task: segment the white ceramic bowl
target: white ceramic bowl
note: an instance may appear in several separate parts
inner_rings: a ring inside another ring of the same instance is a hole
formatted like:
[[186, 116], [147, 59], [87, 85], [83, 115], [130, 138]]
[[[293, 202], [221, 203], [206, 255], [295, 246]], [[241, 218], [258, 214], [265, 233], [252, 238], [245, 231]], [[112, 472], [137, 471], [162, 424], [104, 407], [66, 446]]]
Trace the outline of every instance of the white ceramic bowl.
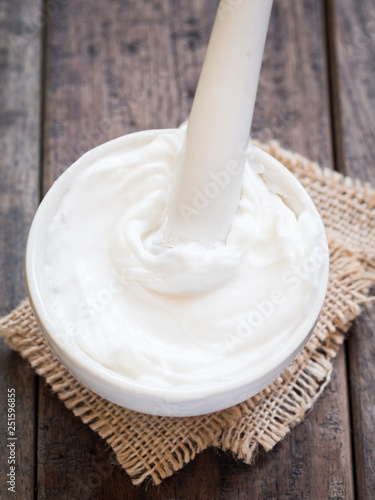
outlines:
[[[244, 374], [239, 378], [224, 384], [213, 385], [210, 389], [199, 387], [189, 390], [157, 388], [146, 387], [103, 366], [78, 348], [73, 338], [61, 335], [61, 331], [55, 317], [55, 312], [49, 299], [44, 278], [46, 237], [49, 225], [68, 186], [78, 171], [89, 166], [91, 151], [87, 153], [67, 170], [53, 185], [43, 200], [35, 216], [29, 235], [26, 254], [26, 279], [29, 298], [38, 323], [46, 339], [59, 359], [71, 373], [90, 389], [101, 396], [115, 403], [136, 411], [164, 416], [190, 416], [214, 412], [232, 406], [249, 398], [262, 390], [290, 365], [307, 342], [317, 322], [326, 294], [328, 279], [328, 247], [322, 222], [311, 199], [297, 179], [281, 164], [263, 151], [257, 150], [266, 169], [266, 182], [274, 183], [278, 179], [282, 178], [287, 187], [282, 190], [284, 198], [297, 215], [307, 209], [317, 220], [321, 227], [324, 250], [326, 256], [321, 271], [318, 289], [309, 313], [293, 334], [290, 340], [268, 363], [264, 363], [256, 376]], [[118, 147], [125, 141], [126, 136], [110, 142]], [[110, 143], [99, 146], [104, 152]]]

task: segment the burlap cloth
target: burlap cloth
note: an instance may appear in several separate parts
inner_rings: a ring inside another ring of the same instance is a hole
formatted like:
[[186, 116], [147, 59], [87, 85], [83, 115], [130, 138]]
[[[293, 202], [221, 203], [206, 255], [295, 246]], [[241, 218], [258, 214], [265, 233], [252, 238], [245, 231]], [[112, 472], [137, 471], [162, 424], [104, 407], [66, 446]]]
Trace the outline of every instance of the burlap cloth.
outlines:
[[119, 462], [130, 476], [135, 485], [150, 479], [156, 484], [180, 469], [205, 448], [212, 446], [231, 451], [234, 456], [250, 464], [259, 445], [270, 451], [295, 425], [301, 421], [317, 399], [330, 379], [332, 363], [354, 318], [358, 315], [375, 280], [375, 191], [368, 186], [327, 170], [322, 170], [314, 163], [299, 155], [284, 150], [276, 143], [258, 145], [275, 157], [296, 175], [309, 192], [323, 219], [329, 240], [331, 265], [328, 293], [319, 322], [309, 342], [292, 365], [270, 386], [254, 397], [239, 405], [213, 414], [186, 418], [156, 417], [133, 412], [106, 401], [89, 390], [70, 374], [60, 363], [39, 331], [27, 300], [0, 322], [0, 336], [4, 336], [7, 344], [27, 359], [38, 374], [42, 376], [68, 408], [110, 444], [117, 456]]

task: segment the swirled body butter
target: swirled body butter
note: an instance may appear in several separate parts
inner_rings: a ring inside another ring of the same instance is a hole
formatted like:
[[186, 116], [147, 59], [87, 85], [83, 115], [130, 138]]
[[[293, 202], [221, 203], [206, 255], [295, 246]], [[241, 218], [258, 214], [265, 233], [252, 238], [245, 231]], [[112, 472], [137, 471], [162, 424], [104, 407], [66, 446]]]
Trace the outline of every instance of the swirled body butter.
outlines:
[[[304, 333], [304, 342], [296, 341], [313, 310], [316, 319], [322, 303], [320, 282], [327, 276], [327, 245], [323, 225], [309, 197], [293, 176], [268, 155], [253, 146], [248, 147], [242, 191], [237, 213], [226, 239], [210, 243], [173, 238], [166, 231], [168, 201], [173, 184], [174, 169], [185, 140], [186, 127], [177, 129], [146, 131], [128, 135], [100, 146], [85, 155], [64, 174], [70, 176], [50, 218], [45, 237], [43, 278], [46, 298], [55, 324], [59, 325], [59, 342], [69, 338], [70, 349], [83, 353], [103, 367], [145, 388], [185, 392], [198, 388], [208, 390], [261, 374], [266, 366], [279, 363], [280, 355], [294, 344], [301, 348], [310, 331]], [[217, 174], [179, 208], [187, 221], [200, 215], [236, 173], [233, 164]], [[221, 406], [230, 406], [231, 399]]]

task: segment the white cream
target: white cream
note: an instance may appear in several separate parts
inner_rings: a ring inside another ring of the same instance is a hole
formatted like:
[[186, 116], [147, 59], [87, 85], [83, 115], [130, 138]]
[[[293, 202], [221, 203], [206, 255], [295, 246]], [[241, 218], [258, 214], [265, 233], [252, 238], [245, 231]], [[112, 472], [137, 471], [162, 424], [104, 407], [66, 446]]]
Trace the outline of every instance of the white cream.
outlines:
[[[175, 186], [168, 213], [168, 232], [189, 239], [197, 239], [208, 241], [226, 238], [237, 210], [241, 188], [246, 148], [249, 138], [264, 48], [273, 0], [221, 0], [208, 46], [189, 120], [185, 150], [179, 159], [180, 164], [175, 179]], [[232, 175], [230, 185], [212, 200], [200, 217], [188, 221], [179, 207], [189, 202], [195, 190], [199, 189], [211, 180], [210, 176], [227, 168], [231, 163], [237, 166], [236, 175]]]
[[[46, 249], [46, 278], [57, 319], [67, 335], [73, 337], [75, 348], [80, 349], [106, 367], [146, 386], [188, 388], [212, 385], [254, 372], [283, 349], [305, 317], [315, 297], [321, 268], [326, 256], [326, 244], [320, 219], [304, 210], [297, 214], [288, 207], [288, 187], [265, 171], [253, 147], [248, 150], [242, 192], [237, 213], [226, 240], [211, 244], [165, 239], [166, 211], [176, 160], [186, 139], [186, 127], [178, 129], [139, 132], [108, 143], [83, 156], [71, 169], [71, 181], [49, 228]], [[199, 203], [207, 208], [211, 200], [205, 196], [203, 185], [201, 196], [191, 202], [191, 218], [199, 217]], [[221, 173], [216, 185], [222, 190], [232, 172]], [[212, 185], [208, 193], [216, 192]]]

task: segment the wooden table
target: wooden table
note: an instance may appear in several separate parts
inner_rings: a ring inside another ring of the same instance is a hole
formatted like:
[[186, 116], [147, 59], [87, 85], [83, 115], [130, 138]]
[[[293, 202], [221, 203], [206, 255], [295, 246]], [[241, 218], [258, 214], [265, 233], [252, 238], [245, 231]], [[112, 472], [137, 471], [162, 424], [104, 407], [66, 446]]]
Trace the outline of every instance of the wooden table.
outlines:
[[[216, 8], [217, 0], [95, 0], [47, 0], [0, 0], [0, 313], [7, 313], [24, 297], [23, 258], [28, 228], [40, 200], [53, 181], [78, 157], [92, 147], [123, 134], [143, 129], [176, 126], [188, 117]], [[330, 499], [375, 498], [375, 397], [375, 344], [373, 337], [375, 314], [374, 306], [365, 311], [352, 327], [349, 340], [336, 359], [332, 381], [309, 416], [267, 455], [261, 450], [254, 466], [247, 466], [216, 450], [208, 449], [180, 472], [157, 487], [133, 487], [126, 473], [117, 466], [107, 445], [70, 413], [19, 356], [0, 343], [0, 472], [0, 497], [27, 499], [139, 499]], [[273, 138], [328, 167], [375, 184], [375, 0], [275, 0], [257, 101], [253, 135], [265, 141]], [[5, 488], [6, 460], [6, 393], [13, 386], [17, 394], [17, 496], [8, 495]]]

